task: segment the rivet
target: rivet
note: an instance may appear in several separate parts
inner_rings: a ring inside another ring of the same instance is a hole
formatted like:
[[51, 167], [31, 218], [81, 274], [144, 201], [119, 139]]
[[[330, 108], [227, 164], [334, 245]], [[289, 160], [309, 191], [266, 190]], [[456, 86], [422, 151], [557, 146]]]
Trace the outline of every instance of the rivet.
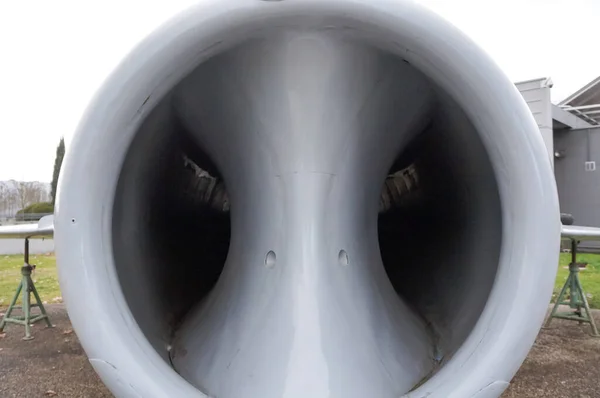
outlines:
[[276, 260], [276, 255], [274, 251], [269, 251], [266, 256], [265, 261], [265, 265], [267, 268], [271, 268], [275, 266]]
[[349, 264], [349, 260], [347, 252], [345, 250], [341, 250], [339, 253], [338, 258], [340, 265], [346, 266]]

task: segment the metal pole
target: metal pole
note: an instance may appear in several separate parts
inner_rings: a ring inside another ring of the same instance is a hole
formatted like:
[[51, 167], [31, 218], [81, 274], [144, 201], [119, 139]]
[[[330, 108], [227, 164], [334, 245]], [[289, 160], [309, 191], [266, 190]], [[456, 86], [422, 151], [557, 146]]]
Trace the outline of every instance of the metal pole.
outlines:
[[24, 262], [27, 266], [29, 263], [29, 239], [27, 238], [25, 238], [24, 251]]
[[31, 273], [31, 267], [29, 263], [29, 238], [25, 238], [24, 245], [24, 264], [22, 268], [22, 278], [23, 290], [22, 288], [23, 297], [22, 308], [24, 315], [25, 336], [22, 340], [30, 340], [34, 338], [31, 335], [31, 327], [30, 323], [31, 317], [30, 292], [30, 285], [29, 276]]

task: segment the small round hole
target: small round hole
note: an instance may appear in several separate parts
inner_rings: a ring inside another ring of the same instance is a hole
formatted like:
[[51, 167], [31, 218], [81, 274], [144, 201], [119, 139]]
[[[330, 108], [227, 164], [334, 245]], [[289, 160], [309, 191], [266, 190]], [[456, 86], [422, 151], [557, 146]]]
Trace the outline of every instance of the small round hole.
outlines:
[[347, 252], [345, 250], [341, 250], [339, 253], [338, 258], [340, 264], [346, 266], [349, 264], [349, 260]]
[[274, 266], [276, 262], [276, 256], [275, 252], [271, 251], [269, 251], [266, 256], [265, 261], [265, 266], [269, 268], [275, 267]]
[[71, 222], [74, 223], [77, 221], [73, 218], [72, 220], [71, 218]]

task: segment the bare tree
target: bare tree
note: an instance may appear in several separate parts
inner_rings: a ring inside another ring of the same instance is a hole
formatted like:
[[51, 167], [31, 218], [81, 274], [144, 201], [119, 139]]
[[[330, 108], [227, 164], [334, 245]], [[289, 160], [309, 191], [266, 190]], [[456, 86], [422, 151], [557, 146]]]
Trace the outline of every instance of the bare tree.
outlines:
[[14, 216], [18, 210], [18, 195], [16, 190], [12, 190], [9, 194], [9, 214], [11, 217], [15, 217]]
[[16, 182], [13, 180], [5, 182], [0, 182], [0, 215], [7, 218], [13, 217], [18, 209], [18, 197], [16, 189]]
[[8, 217], [8, 208], [9, 192], [8, 188], [4, 182], [0, 182], [0, 218]]
[[42, 191], [38, 183], [32, 182], [16, 182], [18, 204], [22, 210], [29, 205], [40, 201], [41, 195], [40, 191]]
[[18, 211], [34, 203], [46, 202], [50, 202], [50, 196], [49, 187], [45, 184], [37, 182], [18, 182], [14, 180], [8, 181], [0, 181], [0, 218], [11, 218], [15, 216]]

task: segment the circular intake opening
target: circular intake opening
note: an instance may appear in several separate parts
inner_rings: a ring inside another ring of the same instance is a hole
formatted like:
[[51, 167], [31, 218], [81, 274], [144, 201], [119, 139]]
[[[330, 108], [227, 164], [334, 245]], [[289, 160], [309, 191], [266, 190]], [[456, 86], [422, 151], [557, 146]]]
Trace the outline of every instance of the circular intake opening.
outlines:
[[[370, 371], [368, 383], [374, 383], [392, 368], [399, 377], [382, 385], [383, 396], [405, 392], [435, 372], [459, 348], [476, 323], [492, 287], [498, 262], [501, 228], [499, 199], [492, 168], [476, 130], [455, 102], [415, 68], [358, 37], [333, 30], [325, 33], [310, 29], [278, 28], [276, 34], [255, 37], [199, 66], [158, 104], [140, 126], [122, 169], [113, 218], [115, 264], [121, 285], [135, 319], [155, 348], [190, 384], [231, 395], [229, 387], [219, 386], [209, 367], [228, 359], [234, 346], [260, 355], [261, 341], [244, 343], [244, 334], [253, 335], [265, 327], [249, 322], [258, 310], [269, 324], [271, 316], [295, 324], [293, 307], [314, 301], [312, 311], [326, 312], [328, 303], [317, 303], [331, 293], [311, 284], [343, 277], [326, 271], [331, 260], [326, 254], [336, 239], [351, 246], [355, 253], [351, 277], [357, 281], [336, 281], [330, 288], [340, 297], [350, 293], [354, 282], [368, 289], [352, 298], [376, 306], [374, 322], [362, 333], [345, 338], [347, 345], [360, 345], [377, 335], [380, 327], [389, 328], [392, 334], [366, 344], [376, 350], [380, 344], [392, 345], [395, 358], [376, 353], [353, 353], [367, 362], [379, 358], [384, 367]], [[282, 270], [269, 276], [253, 264], [262, 261], [267, 268], [275, 267], [275, 249], [261, 259], [254, 258], [264, 244], [276, 244]], [[336, 313], [341, 322], [357, 325], [370, 310], [358, 307], [355, 313]], [[284, 362], [289, 339], [280, 336], [278, 351], [270, 346], [264, 353]], [[248, 366], [244, 359], [230, 361], [231, 377]], [[270, 308], [263, 302], [263, 296], [282, 297], [280, 307]], [[336, 261], [345, 266], [350, 262], [346, 250], [341, 250]], [[340, 367], [339, 373], [349, 375], [361, 367]], [[226, 324], [240, 336], [223, 337]], [[230, 319], [223, 310], [235, 307], [238, 315]], [[322, 321], [302, 319], [320, 330]], [[340, 106], [323, 108], [323, 103], [336, 100]], [[262, 370], [267, 378], [269, 365], [257, 365]], [[204, 351], [213, 359], [210, 364], [202, 358]], [[165, 339], [175, 350], [165, 352]], [[295, 294], [293, 278], [302, 286]]]
[[[57, 224], [59, 246], [63, 247], [61, 279], [77, 277], [81, 284], [65, 284], [65, 296], [83, 344], [100, 369], [111, 369], [102, 376], [114, 392], [122, 391], [122, 380], [145, 397], [160, 392], [187, 396], [194, 392], [220, 397], [265, 396], [397, 397], [416, 389], [473, 395], [496, 379], [501, 382], [514, 373], [514, 366], [496, 366], [501, 351], [511, 346], [516, 357], [524, 357], [526, 342], [536, 337], [532, 325], [546, 310], [517, 287], [536, 278], [551, 292], [552, 278], [539, 276], [550, 258], [539, 243], [559, 229], [543, 218], [557, 207], [539, 199], [552, 197], [551, 170], [539, 165], [545, 155], [533, 120], [513, 89], [483, 55], [454, 30], [423, 11], [404, 3], [396, 11], [350, 2], [340, 13], [339, 2], [309, 1], [241, 7], [201, 7], [164, 28], [136, 50], [106, 84], [83, 123], [66, 165]], [[83, 288], [91, 294], [88, 303], [102, 319], [102, 327], [91, 333], [76, 302]], [[517, 309], [529, 302], [527, 317]], [[101, 292], [106, 301], [93, 299]]]

